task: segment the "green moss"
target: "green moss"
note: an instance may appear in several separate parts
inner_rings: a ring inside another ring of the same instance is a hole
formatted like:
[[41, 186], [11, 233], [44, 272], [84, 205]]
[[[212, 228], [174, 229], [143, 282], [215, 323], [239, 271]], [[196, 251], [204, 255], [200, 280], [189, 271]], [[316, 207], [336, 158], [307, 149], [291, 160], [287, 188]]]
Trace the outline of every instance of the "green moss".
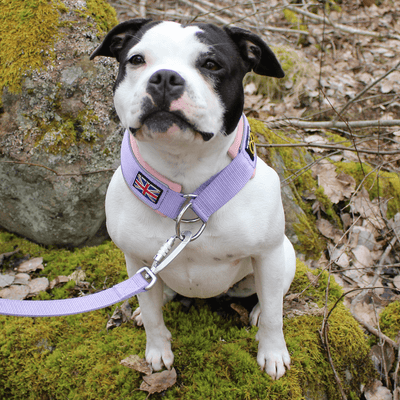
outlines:
[[[59, 27], [69, 25], [72, 21], [59, 21], [60, 14], [68, 12], [68, 8], [59, 0], [1, 0], [0, 29], [0, 94], [6, 87], [10, 93], [18, 93], [21, 89], [21, 85], [25, 75], [34, 70], [40, 70], [46, 62], [54, 60], [53, 44], [60, 36]], [[118, 23], [115, 10], [104, 0], [86, 0], [87, 12], [84, 16], [90, 16], [94, 18], [101, 33], [106, 32]]]
[[[298, 215], [299, 223], [292, 225], [301, 244], [296, 246], [297, 250], [311, 258], [319, 258], [320, 254], [325, 249], [325, 241], [321, 236], [316, 227], [316, 221], [310, 206], [302, 198], [303, 192], [312, 190], [317, 188], [317, 182], [312, 176], [311, 172], [308, 168], [289, 183], [297, 203], [305, 213], [304, 215]], [[279, 164], [278, 158], [283, 159], [285, 178], [289, 178], [292, 175], [297, 173], [310, 163], [306, 159], [306, 153], [303, 149], [287, 147], [269, 149], [270, 164]], [[281, 144], [296, 143], [296, 140], [290, 138], [288, 135], [281, 132], [276, 133], [266, 128], [265, 124], [260, 121], [249, 118], [252, 131], [264, 137], [269, 144]], [[318, 195], [321, 200], [327, 205], [327, 214], [334, 217], [335, 213], [329, 200], [321, 190]]]
[[[54, 318], [20, 318], [0, 316], [0, 399], [67, 399], [145, 399], [148, 394], [137, 390], [141, 383], [140, 374], [120, 365], [121, 360], [132, 354], [145, 355], [145, 331], [128, 323], [108, 332], [104, 326], [113, 310], [109, 308], [85, 314]], [[198, 300], [189, 312], [184, 312], [180, 303], [172, 302], [165, 307], [164, 317], [173, 337], [172, 344], [178, 376], [178, 383], [163, 394], [152, 395], [152, 399], [249, 399], [302, 400], [307, 390], [311, 393], [326, 391], [330, 398], [339, 398], [335, 382], [318, 334], [323, 317], [310, 315], [284, 319], [284, 331], [292, 362], [291, 370], [280, 380], [273, 382], [266, 373], [260, 371], [256, 361], [257, 345], [255, 338], [257, 328], [238, 327], [231, 317], [224, 318], [211, 311], [205, 300]], [[89, 281], [100, 289], [106, 281], [108, 287], [126, 278], [123, 253], [109, 242], [97, 247], [68, 250], [43, 247], [0, 230], [0, 253], [12, 251], [17, 245], [23, 255], [43, 256], [45, 265], [43, 273], [51, 279], [60, 274], [67, 275], [79, 267], [87, 273]], [[334, 362], [349, 397], [358, 391], [361, 383], [366, 383], [371, 373], [367, 347], [363, 334], [347, 310], [340, 304], [329, 319], [329, 338]], [[318, 287], [310, 285], [306, 273], [311, 271], [302, 263], [298, 262], [295, 279], [290, 293], [298, 293], [307, 288], [302, 296], [323, 305], [328, 273], [321, 274]], [[330, 304], [338, 298], [341, 291], [332, 279], [330, 285]], [[354, 377], [346, 381], [346, 370]], [[64, 298], [70, 295], [64, 286]], [[53, 290], [48, 296], [56, 297]]]
[[73, 146], [85, 143], [94, 143], [97, 137], [96, 132], [91, 127], [92, 123], [97, 122], [98, 118], [92, 110], [84, 109], [75, 117], [69, 114], [64, 114], [59, 111], [58, 110], [57, 117], [51, 121], [47, 121], [46, 119], [36, 118], [35, 120], [40, 133], [36, 138], [35, 145], [43, 147], [50, 153], [54, 154], [65, 153]]
[[1, 0], [0, 27], [0, 63], [1, 67], [0, 80], [0, 94], [6, 86], [10, 92], [15, 93], [19, 91], [24, 74], [29, 71], [42, 68], [45, 61], [53, 57], [53, 53], [51, 47], [57, 37], [58, 31], [58, 22], [59, 14], [58, 9], [62, 10], [65, 6], [60, 1], [34, 0], [25, 1], [15, 0]]
[[396, 341], [400, 331], [400, 301], [396, 301], [391, 303], [384, 309], [380, 315], [380, 328], [383, 333], [392, 339]]
[[109, 4], [104, 0], [86, 0], [86, 6], [89, 13], [94, 18], [97, 23], [97, 28], [101, 33], [105, 33], [112, 29], [118, 22], [116, 15], [117, 15], [115, 9]]
[[[280, 102], [288, 95], [299, 94], [303, 89], [304, 79], [313, 76], [313, 70], [309, 63], [305, 62], [303, 57], [291, 48], [282, 46], [280, 47], [274, 47], [273, 50], [285, 73], [285, 78], [279, 79], [263, 76], [252, 73], [247, 74], [244, 81], [245, 86], [248, 82], [253, 82], [257, 88], [256, 94], [260, 94], [266, 97], [271, 101]], [[287, 84], [290, 80], [291, 84]]]
[[400, 179], [398, 174], [379, 170], [375, 170], [369, 165], [365, 163], [361, 164], [358, 162], [339, 162], [334, 163], [337, 167], [337, 172], [344, 172], [347, 174], [352, 176], [356, 181], [357, 186], [362, 182], [370, 196], [370, 200], [380, 197], [388, 199], [387, 218], [392, 218], [400, 209]]

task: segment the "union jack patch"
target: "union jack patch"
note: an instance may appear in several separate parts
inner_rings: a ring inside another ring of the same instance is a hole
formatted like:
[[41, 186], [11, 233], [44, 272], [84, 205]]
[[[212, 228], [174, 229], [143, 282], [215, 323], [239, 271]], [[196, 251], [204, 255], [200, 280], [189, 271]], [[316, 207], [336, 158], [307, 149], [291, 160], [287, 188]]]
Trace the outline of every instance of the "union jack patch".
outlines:
[[144, 197], [152, 202], [156, 205], [163, 192], [164, 191], [152, 182], [139, 171], [133, 184], [133, 187], [139, 191]]

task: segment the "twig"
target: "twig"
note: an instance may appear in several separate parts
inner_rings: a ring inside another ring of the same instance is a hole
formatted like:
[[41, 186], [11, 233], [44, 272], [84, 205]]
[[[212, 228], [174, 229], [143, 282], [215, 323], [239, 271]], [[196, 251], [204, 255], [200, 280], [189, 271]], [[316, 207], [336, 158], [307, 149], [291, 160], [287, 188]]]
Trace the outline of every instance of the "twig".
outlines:
[[139, 7], [140, 7], [139, 9], [140, 15], [142, 18], [146, 18], [146, 0], [140, 0]]
[[314, 122], [306, 121], [296, 118], [286, 118], [282, 120], [268, 121], [264, 123], [271, 129], [278, 128], [282, 126], [289, 125], [299, 128], [310, 129], [319, 129], [342, 128], [346, 128], [349, 126], [352, 128], [383, 127], [387, 127], [400, 126], [400, 120], [375, 120], [353, 121], [348, 121], [347, 123], [339, 121], [322, 121]]
[[297, 7], [286, 5], [287, 9], [299, 14], [301, 14], [309, 18], [316, 20], [320, 22], [324, 22], [334, 27], [335, 28], [348, 33], [361, 35], [374, 37], [379, 38], [388, 38], [393, 39], [400, 40], [400, 36], [388, 33], [386, 34], [382, 34], [375, 32], [368, 31], [362, 30], [355, 28], [350, 27], [340, 24], [332, 22], [330, 19], [322, 17], [317, 15], [301, 9]]
[[[382, 333], [377, 329], [373, 327], [361, 319], [357, 314], [353, 312], [352, 314], [355, 319], [362, 325], [371, 333], [386, 342], [394, 348], [400, 350], [399, 344], [394, 341]], [[363, 290], [360, 288], [356, 290]]]
[[389, 75], [390, 74], [397, 70], [400, 66], [400, 62], [399, 62], [392, 68], [365, 88], [357, 95], [346, 103], [344, 107], [339, 111], [337, 116], [334, 121], [334, 122], [338, 120], [345, 110], [352, 104], [361, 97], [374, 86]]
[[400, 346], [398, 346], [397, 362], [394, 374], [394, 396], [393, 400], [399, 400], [399, 393], [400, 395], [398, 384], [399, 377], [400, 359]]
[[255, 144], [259, 147], [275, 148], [284, 147], [308, 147], [323, 148], [333, 150], [341, 150], [346, 151], [344, 150], [355, 152], [370, 154], [379, 155], [391, 155], [400, 154], [400, 150], [386, 151], [379, 151], [369, 150], [343, 146], [338, 146], [325, 144], [309, 143], [292, 143], [288, 144]]
[[328, 360], [331, 366], [332, 370], [333, 371], [335, 380], [339, 388], [340, 393], [343, 400], [347, 400], [347, 397], [345, 393], [339, 376], [338, 375], [334, 366], [330, 351], [329, 343], [328, 338], [328, 327], [327, 322], [325, 326], [324, 325], [324, 330], [319, 332], [321, 340], [323, 344], [327, 351]]
[[43, 165], [34, 163], [18, 161], [16, 161], [0, 160], [0, 163], [20, 164], [23, 165], [34, 166], [46, 169], [50, 171], [58, 176], [80, 176], [94, 174], [98, 173], [115, 171], [115, 169], [108, 169], [92, 171], [86, 171], [79, 173], [60, 173], [55, 170]]
[[390, 390], [391, 388], [391, 384], [388, 373], [386, 359], [384, 348], [385, 342], [381, 335], [382, 335], [381, 328], [380, 330], [379, 318], [377, 313], [374, 299], [372, 298], [375, 316], [377, 322], [379, 337], [379, 346], [381, 350], [382, 360], [382, 364], [385, 377], [386, 385]]
[[204, 14], [202, 15], [209, 15], [219, 22], [220, 23], [224, 25], [227, 25], [231, 22], [227, 20], [216, 15], [214, 11], [209, 11], [191, 1], [185, 0], [180, 0], [178, 1], [190, 7], [194, 8]]

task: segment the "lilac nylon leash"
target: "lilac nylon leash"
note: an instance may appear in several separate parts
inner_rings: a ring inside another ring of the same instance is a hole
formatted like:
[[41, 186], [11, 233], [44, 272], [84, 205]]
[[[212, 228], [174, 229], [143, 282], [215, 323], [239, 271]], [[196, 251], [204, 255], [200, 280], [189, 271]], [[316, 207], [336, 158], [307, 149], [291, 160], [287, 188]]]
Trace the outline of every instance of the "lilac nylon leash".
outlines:
[[43, 300], [24, 301], [18, 300], [0, 299], [0, 314], [11, 316], [30, 317], [49, 317], [71, 315], [92, 311], [107, 307], [121, 301], [124, 301], [135, 295], [145, 291], [150, 284], [139, 272], [130, 278], [106, 290], [94, 294], [76, 298], [59, 300]]

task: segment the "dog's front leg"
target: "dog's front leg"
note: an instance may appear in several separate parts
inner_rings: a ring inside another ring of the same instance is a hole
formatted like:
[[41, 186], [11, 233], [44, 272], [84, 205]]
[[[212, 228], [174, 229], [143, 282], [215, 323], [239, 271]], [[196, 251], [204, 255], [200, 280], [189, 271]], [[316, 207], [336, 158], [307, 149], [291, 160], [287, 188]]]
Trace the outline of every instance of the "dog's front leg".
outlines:
[[[163, 282], [159, 277], [154, 286], [148, 291], [139, 294], [138, 299], [143, 323], [146, 333], [146, 361], [152, 366], [153, 370], [158, 370], [162, 369], [163, 365], [170, 370], [174, 360], [174, 356], [171, 349], [171, 335], [164, 322], [162, 313], [163, 299]], [[126, 256], [126, 260], [128, 273], [131, 277], [140, 268], [135, 261]]]
[[261, 314], [258, 322], [259, 328], [256, 338], [259, 342], [257, 361], [263, 371], [264, 370], [274, 379], [278, 379], [284, 375], [285, 371], [285, 366], [290, 369], [290, 357], [288, 352], [283, 334], [283, 301], [285, 281], [284, 277], [285, 271], [285, 259], [284, 246], [283, 244], [261, 255], [253, 258], [253, 264], [255, 277], [256, 289], [261, 309]]

